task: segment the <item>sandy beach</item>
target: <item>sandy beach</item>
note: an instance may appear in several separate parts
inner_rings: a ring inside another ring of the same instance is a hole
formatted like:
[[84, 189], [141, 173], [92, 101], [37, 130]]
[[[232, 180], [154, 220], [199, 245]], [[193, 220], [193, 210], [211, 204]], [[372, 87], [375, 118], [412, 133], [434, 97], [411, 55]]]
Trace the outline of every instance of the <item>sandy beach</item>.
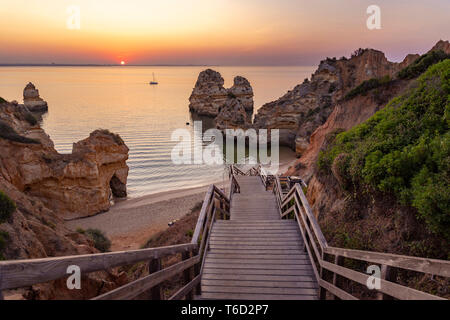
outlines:
[[[179, 219], [188, 213], [193, 206], [203, 200], [207, 189], [210, 184], [204, 186], [163, 192], [132, 199], [122, 200], [117, 203], [107, 212], [90, 217], [65, 222], [69, 229], [75, 230], [78, 228], [86, 229], [93, 228], [102, 230], [112, 241], [111, 251], [131, 249], [138, 249], [153, 235], [168, 228], [168, 223], [174, 220]], [[223, 189], [223, 181], [214, 183]]]
[[[68, 221], [65, 226], [74, 231], [79, 228], [86, 229], [93, 228], [102, 230], [112, 241], [111, 251], [138, 249], [152, 236], [168, 228], [169, 222], [179, 219], [190, 212], [191, 208], [204, 199], [205, 193], [210, 184], [202, 186], [175, 190], [153, 194], [145, 196], [123, 200], [118, 202], [107, 212], [90, 217]], [[293, 159], [280, 165], [280, 172], [285, 172], [295, 159]], [[229, 183], [222, 180], [213, 183], [219, 187], [226, 189]]]

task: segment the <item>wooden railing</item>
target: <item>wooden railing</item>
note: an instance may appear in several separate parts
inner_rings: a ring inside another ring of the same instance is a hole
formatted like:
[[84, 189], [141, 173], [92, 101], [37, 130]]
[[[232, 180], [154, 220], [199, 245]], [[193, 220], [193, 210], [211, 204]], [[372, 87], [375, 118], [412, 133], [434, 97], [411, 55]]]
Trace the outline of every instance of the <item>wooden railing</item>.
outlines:
[[355, 283], [365, 286], [371, 274], [363, 273], [345, 266], [344, 259], [351, 259], [351, 261], [363, 262], [364, 265], [374, 264], [380, 267], [381, 275], [379, 289], [375, 289], [378, 293], [378, 299], [443, 299], [443, 298], [396, 283], [396, 269], [402, 269], [435, 276], [450, 277], [450, 261], [423, 258], [375, 252], [338, 248], [329, 246], [311, 209], [301, 186], [297, 184], [285, 195], [283, 195], [280, 180], [276, 177], [273, 190], [280, 206], [280, 214], [283, 219], [291, 218], [297, 221], [314, 273], [320, 288], [319, 293], [320, 299], [326, 299], [326, 292], [331, 293], [332, 297], [349, 300], [358, 299], [342, 285], [344, 279], [350, 283]]
[[[205, 196], [191, 243], [155, 248], [127, 251], [39, 259], [4, 261], [0, 261], [0, 301], [3, 297], [2, 290], [19, 288], [68, 277], [67, 271], [68, 267], [73, 265], [78, 266], [83, 274], [110, 269], [116, 267], [130, 265], [144, 261], [149, 263], [149, 275], [143, 277], [94, 298], [96, 300], [132, 299], [146, 292], [150, 292], [152, 299], [163, 299], [160, 286], [162, 282], [170, 279], [177, 275], [183, 274], [185, 285], [169, 298], [172, 299], [192, 299], [194, 294], [201, 294], [200, 281], [205, 258], [209, 245], [209, 238], [211, 229], [216, 219], [229, 219], [230, 205], [230, 200], [234, 192], [239, 192], [239, 185], [233, 174], [231, 174], [228, 195], [214, 185], [210, 186]], [[179, 254], [183, 257], [181, 261], [166, 268], [162, 268], [162, 259]]]

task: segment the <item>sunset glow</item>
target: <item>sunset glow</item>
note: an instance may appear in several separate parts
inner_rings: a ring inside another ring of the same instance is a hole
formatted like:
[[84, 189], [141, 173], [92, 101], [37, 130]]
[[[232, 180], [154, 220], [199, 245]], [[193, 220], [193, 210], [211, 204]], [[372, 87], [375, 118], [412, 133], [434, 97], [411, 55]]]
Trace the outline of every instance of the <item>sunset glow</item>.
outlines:
[[[0, 54], [0, 63], [115, 63], [116, 56], [127, 56], [130, 64], [286, 64], [309, 65], [317, 63], [323, 56], [335, 56], [350, 55], [349, 48], [372, 47], [382, 50], [392, 59], [400, 60], [413, 49], [425, 51], [439, 39], [449, 39], [450, 25], [448, 18], [450, 1], [432, 0], [425, 5], [419, 0], [393, 2], [385, 0], [378, 1], [382, 11], [382, 30], [368, 31], [365, 24], [366, 10], [371, 1], [347, 0], [345, 6], [339, 1], [326, 0], [319, 3], [299, 0], [283, 0], [279, 1], [257, 0], [240, 1], [234, 0], [188, 1], [178, 0], [156, 1], [139, 0], [119, 1], [97, 0], [16, 0], [3, 3], [0, 13], [0, 27], [2, 31], [2, 50]], [[78, 6], [80, 14], [80, 29], [67, 27], [71, 6]]]
[[121, 61], [120, 63], [121, 65], [125, 65], [125, 61]]

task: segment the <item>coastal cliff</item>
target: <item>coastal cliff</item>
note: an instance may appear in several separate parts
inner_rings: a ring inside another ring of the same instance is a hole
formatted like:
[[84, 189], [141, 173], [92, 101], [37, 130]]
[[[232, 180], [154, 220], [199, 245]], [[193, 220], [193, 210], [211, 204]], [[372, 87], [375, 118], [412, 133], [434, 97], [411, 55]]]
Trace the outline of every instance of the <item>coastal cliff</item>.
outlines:
[[445, 165], [448, 154], [448, 120], [445, 115], [445, 107], [448, 103], [448, 72], [450, 53], [448, 41], [440, 41], [427, 53], [421, 56], [408, 55], [409, 62], [399, 64], [388, 78], [371, 78], [345, 91], [345, 95], [333, 106], [333, 110], [327, 120], [312, 133], [309, 144], [295, 164], [288, 170], [287, 175], [301, 175], [308, 183], [307, 197], [329, 242], [333, 245], [356, 249], [371, 250], [446, 259], [449, 253], [446, 244], [448, 237], [448, 195], [442, 190], [448, 190], [448, 170]]
[[[1, 99], [0, 108], [0, 259], [24, 259], [95, 253], [99, 252], [91, 238], [84, 234], [66, 229], [63, 219], [87, 216], [106, 210], [110, 207], [110, 195], [126, 196], [126, 181], [128, 169], [125, 162], [128, 156], [128, 149], [119, 137], [105, 130], [96, 130], [86, 139], [74, 144], [73, 153], [66, 155], [59, 154], [54, 148], [53, 142], [40, 126], [37, 120], [24, 106]], [[108, 272], [97, 272], [83, 276], [84, 287], [76, 293], [67, 289], [64, 279], [30, 287], [17, 293], [28, 299], [48, 299], [81, 298], [92, 297], [112, 289], [125, 282], [127, 276], [112, 270]], [[8, 292], [3, 293], [9, 297]]]
[[219, 114], [221, 107], [227, 103], [227, 100], [237, 98], [247, 113], [252, 114], [254, 105], [253, 100], [253, 90], [250, 84], [246, 78], [239, 76], [235, 77], [233, 86], [228, 89], [224, 88], [224, 80], [220, 74], [220, 73], [211, 69], [203, 70], [199, 75], [198, 78], [189, 100], [190, 102], [189, 107], [190, 111], [202, 116], [215, 117]]
[[320, 62], [319, 66], [315, 73], [311, 76], [311, 80], [306, 79], [303, 83], [297, 86], [275, 101], [264, 104], [255, 115], [254, 126], [257, 128], [280, 129], [280, 144], [290, 147], [296, 151], [297, 155], [301, 155], [308, 147], [311, 134], [328, 119], [336, 104], [342, 98], [354, 87], [366, 80], [373, 78], [391, 77], [402, 68], [406, 67], [417, 57], [413, 55], [407, 56], [402, 63], [389, 62], [382, 51], [371, 49], [360, 49], [355, 51], [349, 59], [344, 57], [338, 60], [328, 58]]
[[38, 197], [49, 209], [56, 211], [61, 218], [68, 219], [90, 216], [109, 209], [111, 196], [122, 197], [126, 196], [126, 184], [128, 172], [126, 161], [128, 157], [128, 149], [120, 137], [105, 130], [96, 130], [86, 139], [74, 144], [72, 154], [60, 154], [53, 148], [53, 143], [47, 134], [40, 127], [38, 122], [20, 106], [6, 103], [1, 105], [0, 116], [0, 123], [3, 129], [0, 141], [0, 147], [2, 151], [0, 155], [0, 177], [13, 185], [20, 191], [28, 195]]

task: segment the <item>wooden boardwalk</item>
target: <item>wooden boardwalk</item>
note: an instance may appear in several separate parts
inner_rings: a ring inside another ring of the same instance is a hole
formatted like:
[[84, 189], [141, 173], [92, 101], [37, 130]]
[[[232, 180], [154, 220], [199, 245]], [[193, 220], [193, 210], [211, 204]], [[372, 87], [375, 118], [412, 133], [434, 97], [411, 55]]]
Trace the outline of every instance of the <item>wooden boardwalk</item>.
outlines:
[[212, 230], [209, 245], [210, 249], [207, 253], [201, 281], [202, 294], [199, 299], [294, 299], [311, 300], [317, 298], [318, 287], [309, 258], [303, 249], [303, 242], [296, 220], [281, 220], [274, 194], [266, 190], [259, 176], [237, 176], [241, 193], [233, 195], [230, 211], [231, 220], [219, 220], [215, 222]]

